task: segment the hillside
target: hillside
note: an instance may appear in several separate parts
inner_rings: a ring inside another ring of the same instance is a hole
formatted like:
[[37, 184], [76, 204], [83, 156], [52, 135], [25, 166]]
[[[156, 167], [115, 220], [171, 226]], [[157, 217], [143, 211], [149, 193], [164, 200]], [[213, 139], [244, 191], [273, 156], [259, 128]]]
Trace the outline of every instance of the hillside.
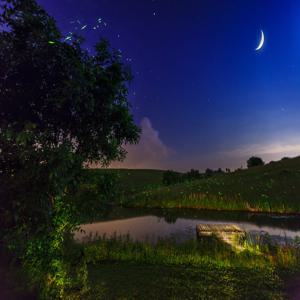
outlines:
[[87, 169], [88, 175], [91, 181], [95, 180], [104, 173], [114, 173], [119, 175], [122, 190], [126, 192], [138, 191], [145, 190], [145, 188], [153, 187], [154, 186], [161, 185], [164, 171], [163, 170], [143, 169]]
[[228, 210], [240, 210], [291, 213], [295, 212], [300, 213], [300, 157], [294, 158], [286, 158], [276, 162], [272, 162], [264, 166], [251, 168], [246, 170], [241, 170], [227, 174], [217, 174], [209, 178], [187, 182], [165, 187], [161, 186], [153, 189], [147, 189], [137, 193], [127, 200], [126, 205], [130, 207], [144, 207], [179, 208], [181, 207], [190, 208]]

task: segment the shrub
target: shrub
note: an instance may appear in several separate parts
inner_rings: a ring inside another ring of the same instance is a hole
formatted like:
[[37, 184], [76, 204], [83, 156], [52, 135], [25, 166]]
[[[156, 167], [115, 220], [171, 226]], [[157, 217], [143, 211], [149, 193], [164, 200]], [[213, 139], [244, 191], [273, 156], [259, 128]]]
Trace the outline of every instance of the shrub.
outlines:
[[205, 174], [207, 177], [211, 177], [214, 173], [215, 172], [211, 169], [207, 168], [205, 172]]
[[169, 185], [179, 183], [183, 181], [183, 176], [179, 172], [171, 171], [173, 170], [168, 170], [163, 173], [163, 184], [165, 185]]
[[200, 173], [199, 170], [197, 170], [191, 169], [190, 171], [185, 174], [184, 173], [184, 177], [187, 179], [185, 180], [195, 180], [203, 178], [203, 174]]

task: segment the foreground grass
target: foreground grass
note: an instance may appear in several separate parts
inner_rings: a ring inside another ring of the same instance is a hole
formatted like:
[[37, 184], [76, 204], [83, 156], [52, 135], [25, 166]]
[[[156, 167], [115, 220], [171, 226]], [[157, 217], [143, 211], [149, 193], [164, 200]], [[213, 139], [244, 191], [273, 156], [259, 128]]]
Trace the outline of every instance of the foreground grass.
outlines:
[[283, 299], [283, 295], [280, 290], [281, 284], [279, 278], [274, 274], [272, 270], [264, 271], [245, 268], [219, 268], [219, 269], [200, 266], [201, 267], [191, 267], [148, 265], [138, 265], [127, 263], [120, 263], [110, 264], [105, 263], [90, 268], [91, 284], [94, 287], [101, 287], [101, 293], [98, 294], [99, 299], [179, 299], [252, 299]]
[[128, 239], [118, 239], [102, 240], [84, 245], [84, 251], [90, 267], [90, 283], [94, 294], [100, 299], [284, 299], [283, 288], [283, 279], [289, 274], [298, 270], [299, 256], [297, 248], [285, 246], [247, 246], [244, 251], [237, 253], [232, 250], [230, 246], [221, 242], [216, 238], [200, 241], [191, 241], [181, 244], [177, 244], [171, 240], [163, 240], [155, 245], [139, 242], [133, 242]]
[[284, 159], [278, 162], [275, 162], [262, 167], [254, 167], [250, 169], [237, 171], [229, 174], [217, 174], [210, 178], [187, 182], [170, 186], [153, 188], [138, 192], [127, 199], [126, 206], [131, 207], [173, 208], [187, 208], [208, 209], [265, 212], [290, 213], [300, 213], [300, 157], [290, 159]]

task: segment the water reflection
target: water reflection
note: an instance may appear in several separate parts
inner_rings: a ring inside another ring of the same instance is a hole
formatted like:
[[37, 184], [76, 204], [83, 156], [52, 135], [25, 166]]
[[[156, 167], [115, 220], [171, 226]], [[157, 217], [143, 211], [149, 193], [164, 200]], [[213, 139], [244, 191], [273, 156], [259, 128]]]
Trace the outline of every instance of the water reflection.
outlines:
[[196, 233], [195, 229], [197, 224], [235, 224], [247, 232], [265, 232], [277, 238], [290, 239], [300, 235], [300, 218], [297, 216], [283, 216], [241, 213], [186, 210], [151, 210], [117, 209], [98, 222], [87, 224], [81, 226], [82, 232], [75, 232], [75, 239], [79, 241], [86, 241], [92, 236], [96, 235], [110, 237], [114, 235], [125, 235], [129, 234], [132, 239], [142, 241], [147, 240], [154, 242], [161, 238], [174, 237], [178, 242], [196, 238]]

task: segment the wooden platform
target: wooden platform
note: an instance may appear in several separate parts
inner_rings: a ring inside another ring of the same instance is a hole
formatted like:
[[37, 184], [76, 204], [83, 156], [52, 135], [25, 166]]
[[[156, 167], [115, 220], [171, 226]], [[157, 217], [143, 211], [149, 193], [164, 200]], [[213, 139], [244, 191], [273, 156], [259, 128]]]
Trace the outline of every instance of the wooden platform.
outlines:
[[196, 227], [197, 234], [204, 235], [208, 235], [220, 233], [241, 233], [241, 234], [245, 233], [239, 226], [232, 224], [197, 224]]
[[240, 250], [241, 248], [238, 242], [239, 238], [243, 237], [245, 235], [245, 231], [238, 226], [239, 225], [229, 224], [199, 224], [197, 225], [196, 226], [196, 231], [198, 238], [204, 237], [215, 236], [225, 243], [229, 244], [233, 247]]

